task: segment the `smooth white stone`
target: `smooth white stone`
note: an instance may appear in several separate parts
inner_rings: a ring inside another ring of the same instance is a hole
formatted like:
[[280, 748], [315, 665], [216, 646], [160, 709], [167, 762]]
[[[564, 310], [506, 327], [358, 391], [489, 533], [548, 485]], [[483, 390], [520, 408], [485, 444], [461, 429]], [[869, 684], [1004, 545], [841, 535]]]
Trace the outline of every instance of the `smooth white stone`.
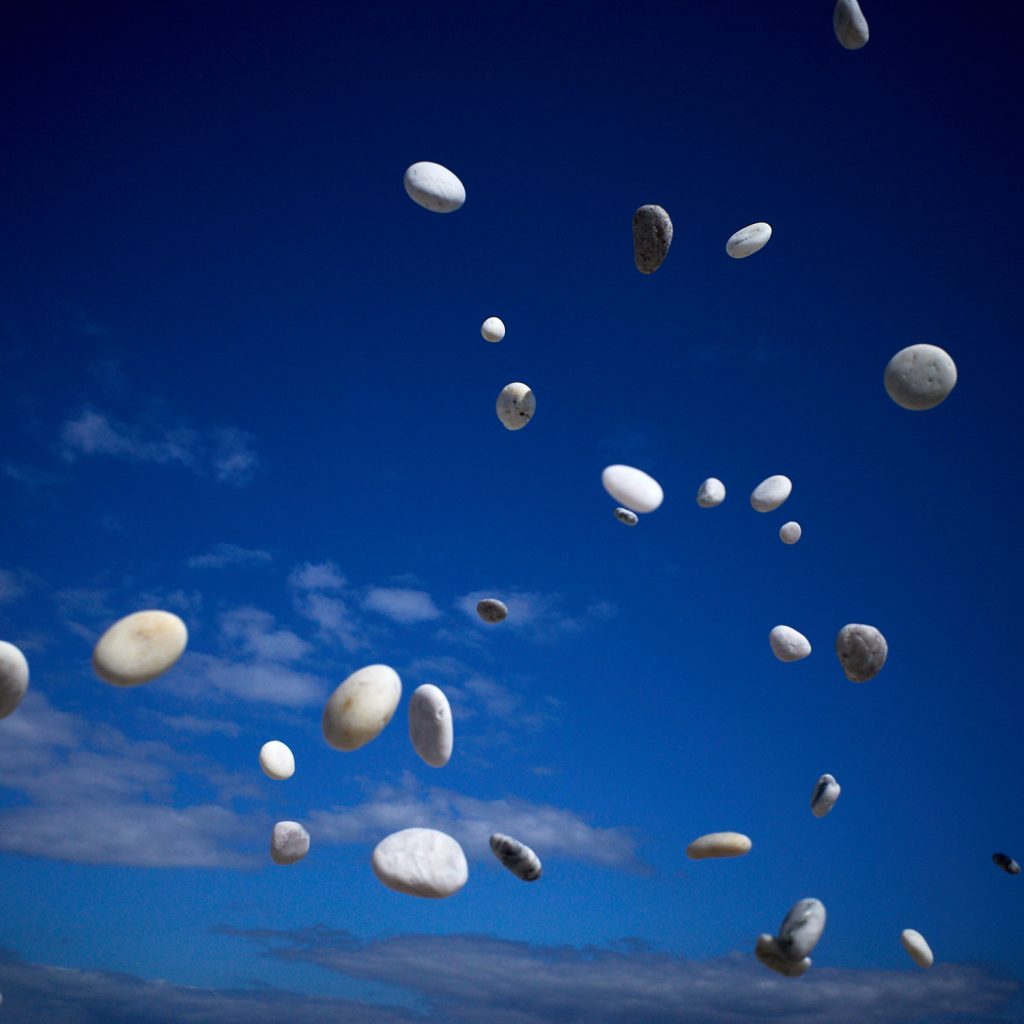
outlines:
[[862, 48], [869, 40], [869, 27], [857, 0], [837, 0], [834, 12], [833, 24], [836, 37], [842, 46], [850, 51]]
[[187, 644], [188, 634], [184, 622], [173, 613], [157, 610], [147, 610], [131, 614], [114, 623], [101, 637], [94, 649], [92, 661], [95, 672], [103, 680], [114, 685], [133, 686], [152, 680], [170, 669], [182, 655]]
[[506, 605], [498, 599], [484, 599], [477, 603], [477, 613], [482, 620], [490, 624], [496, 624], [504, 621], [508, 614], [508, 610]]
[[913, 929], [904, 929], [901, 934], [901, 942], [905, 950], [918, 966], [925, 968], [931, 967], [934, 962], [934, 955], [926, 940], [919, 932]]
[[497, 415], [502, 424], [509, 430], [514, 431], [523, 428], [533, 417], [536, 407], [536, 401], [533, 392], [526, 384], [519, 382], [514, 382], [505, 386], [499, 394], [496, 404]]
[[828, 814], [835, 804], [841, 793], [841, 787], [831, 774], [826, 773], [820, 776], [812, 793], [810, 804], [813, 813], [816, 817], [821, 818]]
[[765, 246], [771, 237], [772, 229], [768, 223], [758, 222], [749, 225], [735, 232], [728, 240], [726, 244], [726, 250], [729, 256], [736, 259], [744, 258], [755, 253]]
[[619, 507], [614, 510], [614, 515], [617, 520], [628, 526], [635, 527], [639, 520], [637, 515], [633, 512], [624, 508]]
[[432, 767], [442, 767], [448, 763], [453, 749], [453, 721], [449, 702], [443, 691], [433, 684], [423, 684], [412, 693], [409, 705], [409, 726], [411, 743], [422, 760]]
[[5, 641], [0, 641], [0, 719], [7, 717], [15, 710], [26, 693], [29, 683], [29, 667], [25, 656], [17, 646]]
[[773, 475], [760, 483], [753, 491], [750, 498], [752, 507], [759, 512], [768, 512], [777, 509], [788, 499], [792, 490], [792, 484], [789, 478], [783, 475]]
[[799, 523], [791, 521], [784, 524], [779, 531], [779, 536], [783, 543], [790, 545], [797, 543], [800, 539], [802, 535], [802, 529]]
[[410, 828], [389, 835], [377, 845], [372, 854], [372, 867], [377, 877], [386, 887], [405, 894], [429, 898], [443, 898], [451, 895], [463, 887], [468, 879], [468, 867], [464, 853], [456, 840], [442, 832], [426, 828]]
[[783, 662], [793, 662], [807, 657], [812, 651], [811, 645], [805, 636], [796, 630], [786, 625], [778, 625], [771, 630], [769, 638], [771, 648], [776, 657]]
[[514, 838], [500, 833], [493, 833], [490, 838], [491, 849], [505, 867], [520, 879], [526, 881], [535, 881], [541, 877], [542, 867], [540, 859], [532, 849]]
[[941, 348], [927, 344], [917, 344], [903, 349], [892, 357], [885, 370], [884, 385], [889, 396], [895, 403], [908, 410], [921, 411], [933, 408], [945, 400], [957, 383], [957, 370], [952, 358]]
[[271, 840], [271, 857], [276, 864], [286, 865], [294, 863], [305, 857], [310, 847], [310, 836], [307, 830], [299, 823], [292, 821], [280, 821], [274, 827]]
[[793, 962], [801, 961], [811, 953], [820, 939], [826, 923], [826, 913], [824, 905], [818, 900], [813, 898], [806, 898], [797, 902], [788, 913], [779, 931], [776, 942], [783, 956]]
[[790, 977], [797, 977], [805, 974], [812, 964], [810, 958], [804, 958], [799, 961], [791, 961], [785, 957], [779, 947], [776, 939], [768, 934], [763, 934], [758, 938], [755, 950], [756, 956], [766, 966], [780, 974]]
[[704, 835], [690, 843], [685, 852], [690, 859], [723, 858], [742, 856], [749, 852], [752, 847], [752, 843], [748, 836], [735, 832], [717, 832]]
[[399, 675], [388, 665], [374, 664], [359, 669], [344, 680], [329, 698], [323, 712], [322, 727], [325, 738], [330, 746], [343, 751], [353, 751], [372, 741], [390, 721], [400, 700], [402, 688]]
[[653, 274], [662, 264], [668, 253], [673, 235], [673, 225], [667, 212], [661, 206], [650, 204], [637, 208], [632, 221], [635, 266], [643, 274]]
[[704, 509], [718, 506], [725, 500], [726, 490], [724, 484], [716, 478], [708, 478], [701, 484], [696, 497], [697, 504]]
[[888, 648], [884, 636], [873, 626], [861, 624], [848, 624], [838, 632], [835, 648], [847, 679], [860, 684], [871, 679], [880, 672], [886, 661]]
[[602, 473], [602, 484], [609, 495], [624, 506], [637, 513], [648, 513], [657, 509], [662, 503], [664, 495], [661, 487], [655, 479], [642, 471], [630, 466], [616, 464], [606, 467]]
[[408, 195], [419, 205], [433, 212], [448, 213], [459, 209], [465, 202], [466, 192], [462, 183], [454, 173], [441, 165], [428, 161], [421, 161], [408, 167], [404, 176], [404, 185]]
[[506, 332], [505, 326], [502, 320], [493, 316], [486, 319], [481, 326], [481, 334], [484, 340], [494, 343], [502, 341]]
[[259, 756], [260, 765], [265, 774], [272, 779], [283, 780], [290, 778], [295, 773], [295, 761], [293, 753], [287, 745], [277, 740], [272, 740], [265, 743], [261, 748]]

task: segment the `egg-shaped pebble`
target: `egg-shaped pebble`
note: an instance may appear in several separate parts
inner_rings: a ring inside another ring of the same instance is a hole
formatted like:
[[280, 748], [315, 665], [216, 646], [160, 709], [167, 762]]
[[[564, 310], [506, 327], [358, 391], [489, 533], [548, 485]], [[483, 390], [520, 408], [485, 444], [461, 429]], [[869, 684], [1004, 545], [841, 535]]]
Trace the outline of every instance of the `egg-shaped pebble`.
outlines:
[[306, 856], [310, 847], [310, 836], [308, 831], [299, 823], [292, 821], [281, 821], [274, 826], [271, 839], [271, 857], [274, 862], [281, 865], [293, 864]]
[[716, 478], [707, 478], [699, 487], [696, 498], [697, 504], [704, 509], [718, 506], [725, 500], [726, 490], [724, 484]]
[[892, 357], [885, 370], [884, 385], [889, 396], [895, 403], [908, 410], [919, 411], [931, 409], [945, 400], [956, 385], [957, 379], [957, 370], [952, 358], [941, 348], [927, 344], [916, 344], [903, 349]]
[[886, 661], [888, 649], [884, 636], [873, 626], [861, 624], [848, 624], [838, 632], [835, 649], [847, 679], [857, 683], [862, 683], [871, 679], [880, 672]]
[[513, 431], [523, 428], [532, 418], [536, 409], [536, 401], [532, 390], [525, 384], [518, 382], [514, 382], [505, 386], [499, 394], [496, 403], [496, 410], [498, 418], [508, 430]]
[[0, 641], [0, 719], [7, 717], [15, 710], [27, 691], [29, 683], [29, 667], [25, 656], [17, 646], [5, 641]]
[[667, 212], [660, 206], [651, 204], [642, 206], [635, 211], [632, 221], [635, 265], [642, 274], [653, 274], [661, 265], [668, 254], [673, 234], [672, 222]]
[[913, 961], [922, 968], [930, 968], [934, 962], [934, 955], [928, 943], [920, 933], [913, 929], [904, 929], [900, 937], [902, 945]]
[[187, 645], [188, 633], [184, 623], [176, 614], [158, 610], [145, 610], [128, 615], [109, 627], [95, 646], [92, 659], [94, 671], [103, 681], [120, 686], [134, 686], [150, 681], [170, 669], [182, 655]]
[[807, 657], [812, 652], [811, 644], [804, 635], [791, 627], [784, 625], [778, 625], [770, 631], [769, 640], [772, 651], [779, 660], [786, 662], [793, 662]]
[[362, 668], [351, 674], [338, 686], [325, 705], [322, 720], [323, 733], [329, 745], [343, 751], [353, 751], [372, 741], [390, 721], [400, 700], [402, 688], [399, 675], [388, 665], [374, 664]]
[[501, 601], [497, 599], [490, 598], [479, 601], [476, 607], [477, 612], [480, 619], [489, 624], [496, 624], [502, 622], [507, 618], [508, 612], [507, 606]]
[[789, 478], [783, 475], [773, 475], [760, 483], [752, 492], [750, 500], [753, 508], [762, 513], [772, 511], [782, 505], [790, 496], [792, 489], [792, 484]]
[[430, 898], [443, 898], [451, 895], [463, 887], [468, 879], [468, 867], [464, 853], [456, 840], [443, 832], [426, 828], [409, 828], [389, 835], [378, 844], [372, 853], [372, 868], [377, 877], [386, 887], [405, 894]]
[[601, 479], [605, 489], [610, 496], [632, 511], [639, 513], [648, 513], [657, 509], [662, 503], [664, 495], [661, 487], [655, 479], [639, 469], [625, 465], [610, 465], [603, 470]]
[[1020, 865], [1012, 858], [1004, 853], [997, 852], [993, 854], [992, 859], [994, 863], [1008, 873], [1014, 875], [1020, 874], [1021, 870]]
[[633, 512], [626, 508], [616, 507], [613, 514], [618, 521], [628, 526], [635, 527], [639, 521], [638, 516]]
[[837, 0], [834, 10], [833, 24], [836, 38], [845, 49], [856, 50], [862, 48], [869, 40], [869, 27], [857, 0]]
[[758, 222], [749, 225], [735, 232], [728, 240], [726, 244], [726, 250], [729, 256], [735, 259], [741, 259], [755, 253], [765, 246], [771, 237], [772, 229], [768, 223]]
[[828, 814], [835, 804], [841, 793], [841, 787], [831, 774], [826, 773], [820, 776], [812, 793], [810, 804], [812, 812], [816, 817], [821, 818]]
[[266, 775], [272, 779], [283, 780], [290, 778], [295, 773], [295, 761], [293, 753], [287, 745], [277, 740], [272, 740], [265, 743], [261, 748], [259, 755], [260, 766]]
[[717, 832], [701, 836], [689, 844], [686, 850], [687, 857], [695, 860], [711, 858], [725, 858], [741, 856], [749, 852], [752, 847], [752, 843], [748, 836], [735, 832]]
[[412, 693], [409, 705], [409, 727], [411, 742], [416, 752], [425, 763], [433, 767], [443, 767], [450, 759], [453, 747], [453, 727], [452, 714], [449, 702], [442, 690], [433, 684], [423, 684]]
[[404, 186], [410, 198], [419, 205], [433, 212], [448, 213], [458, 209], [465, 203], [466, 193], [463, 184], [455, 174], [440, 164], [423, 160], [408, 167], [404, 175]]
[[502, 341], [506, 333], [506, 329], [502, 320], [497, 317], [493, 316], [486, 319], [481, 326], [481, 334], [484, 340], [494, 343]]
[[798, 961], [793, 961], [784, 956], [775, 937], [766, 933], [759, 936], [755, 949], [756, 956], [764, 965], [784, 976], [791, 977], [797, 977], [805, 974], [812, 964], [811, 959], [806, 957]]
[[791, 521], [784, 524], [779, 531], [779, 536], [782, 542], [788, 545], [796, 544], [802, 536], [802, 529], [799, 523]]
[[784, 957], [795, 962], [800, 961], [811, 953], [820, 939], [826, 923], [826, 913], [824, 905], [818, 899], [807, 898], [799, 901], [793, 906], [782, 923], [777, 938], [777, 944]]
[[509, 871], [524, 881], [534, 881], [540, 878], [542, 873], [541, 861], [532, 849], [514, 838], [500, 833], [493, 833], [490, 838], [490, 846], [495, 855]]

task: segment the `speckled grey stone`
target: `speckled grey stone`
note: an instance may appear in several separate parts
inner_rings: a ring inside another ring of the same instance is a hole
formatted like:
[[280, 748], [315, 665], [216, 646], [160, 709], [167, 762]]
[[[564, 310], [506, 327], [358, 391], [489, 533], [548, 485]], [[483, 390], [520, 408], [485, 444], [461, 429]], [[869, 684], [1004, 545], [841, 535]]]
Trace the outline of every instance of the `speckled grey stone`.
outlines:
[[520, 382], [514, 382], [505, 386], [499, 394], [496, 403], [496, 413], [502, 425], [512, 432], [523, 428], [531, 421], [536, 409], [536, 401], [532, 390], [526, 385]]
[[820, 818], [829, 813], [840, 795], [842, 789], [832, 774], [827, 773], [820, 776], [812, 794], [810, 804], [813, 814]]
[[844, 49], [853, 50], [861, 49], [869, 40], [869, 27], [857, 0], [837, 0], [834, 11], [833, 25], [836, 37]]
[[836, 652], [846, 676], [850, 681], [861, 683], [868, 681], [880, 672], [886, 661], [888, 649], [884, 636], [873, 626], [861, 624], [848, 624], [839, 631], [835, 646]]
[[617, 520], [628, 526], [634, 527], [638, 524], [639, 518], [635, 513], [622, 507], [619, 507], [614, 510], [614, 515]]
[[957, 370], [952, 358], [941, 348], [927, 344], [917, 344], [903, 349], [892, 357], [886, 368], [884, 376], [884, 386], [891, 399], [903, 408], [914, 411], [923, 411], [933, 408], [945, 400], [957, 383]]
[[792, 962], [798, 962], [809, 956], [821, 938], [826, 922], [826, 913], [824, 905], [819, 900], [812, 898], [805, 898], [794, 904], [781, 925], [776, 941], [779, 949], [784, 957]]
[[638, 208], [633, 217], [634, 262], [637, 268], [642, 274], [652, 274], [659, 268], [667, 256], [673, 235], [673, 225], [667, 212], [659, 205], [646, 205]]
[[493, 625], [504, 621], [508, 614], [507, 606], [499, 600], [495, 599], [484, 599], [477, 603], [476, 609], [479, 616], [483, 621]]
[[797, 977], [805, 974], [812, 964], [810, 958], [804, 958], [798, 961], [793, 961], [784, 956], [778, 945], [777, 940], [769, 934], [763, 934], [758, 938], [755, 950], [756, 956], [766, 966], [784, 976], [791, 977]]
[[274, 862], [281, 865], [287, 865], [297, 862], [306, 856], [310, 847], [310, 837], [308, 831], [299, 823], [292, 821], [281, 821], [274, 826], [271, 842], [271, 856]]
[[490, 838], [491, 849], [504, 866], [517, 877], [525, 881], [534, 881], [540, 878], [542, 871], [540, 859], [532, 849], [510, 836], [495, 832]]
[[996, 853], [991, 857], [994, 863], [1008, 873], [1014, 875], [1020, 874], [1021, 870], [1020, 865], [1013, 859], [1004, 853]]

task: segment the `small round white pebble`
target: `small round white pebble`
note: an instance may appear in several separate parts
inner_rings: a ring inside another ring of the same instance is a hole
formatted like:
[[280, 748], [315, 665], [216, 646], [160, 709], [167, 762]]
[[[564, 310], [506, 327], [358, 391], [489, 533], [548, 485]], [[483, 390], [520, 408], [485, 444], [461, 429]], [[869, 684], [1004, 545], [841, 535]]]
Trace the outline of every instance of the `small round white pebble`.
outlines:
[[404, 176], [404, 185], [408, 195], [419, 205], [433, 212], [448, 213], [459, 209], [465, 202], [466, 192], [462, 183], [454, 173], [439, 164], [423, 160], [408, 167]]
[[412, 693], [409, 705], [409, 722], [410, 738], [415, 751], [425, 763], [433, 767], [443, 767], [450, 759], [453, 747], [453, 724], [450, 704], [443, 691], [433, 684], [423, 684]]
[[295, 761], [293, 753], [287, 745], [277, 740], [272, 740], [265, 743], [261, 748], [259, 755], [260, 766], [267, 776], [275, 780], [284, 780], [289, 778], [295, 773]]
[[760, 512], [768, 512], [777, 509], [788, 499], [792, 490], [792, 483], [789, 478], [783, 475], [774, 475], [761, 482], [754, 490], [751, 495], [751, 504], [754, 509]]
[[463, 887], [468, 879], [468, 867], [464, 853], [456, 840], [443, 832], [426, 828], [409, 828], [390, 834], [378, 844], [372, 854], [372, 868], [378, 879], [387, 887], [400, 893], [429, 898], [443, 898], [451, 895]]
[[367, 744], [379, 735], [390, 721], [400, 700], [402, 688], [400, 677], [391, 667], [380, 663], [358, 669], [342, 682], [327, 701], [322, 718], [322, 731], [329, 745], [343, 751], [353, 751]]
[[925, 968], [931, 967], [934, 962], [934, 955], [928, 943], [920, 933], [913, 929], [904, 929], [901, 934], [901, 942], [905, 950], [918, 966]]
[[690, 859], [725, 858], [741, 856], [747, 854], [752, 847], [752, 843], [748, 836], [735, 832], [718, 832], [704, 835], [690, 843], [685, 852]]
[[769, 639], [771, 648], [776, 657], [783, 662], [793, 662], [807, 657], [811, 652], [811, 644], [805, 636], [796, 630], [786, 625], [778, 625], [770, 631]]
[[501, 342], [505, 336], [506, 330], [505, 326], [502, 320], [493, 316], [486, 319], [481, 326], [481, 334], [484, 340], [494, 343]]
[[536, 400], [533, 392], [526, 384], [519, 382], [514, 382], [505, 386], [499, 394], [496, 403], [496, 412], [501, 423], [510, 431], [519, 430], [528, 424], [534, 415], [536, 407]]
[[7, 717], [15, 710], [26, 693], [29, 683], [29, 666], [21, 650], [15, 645], [5, 641], [0, 641], [0, 719]]
[[856, 50], [865, 46], [869, 39], [869, 27], [857, 0], [837, 0], [834, 12], [833, 22], [835, 35], [842, 46], [848, 50]]
[[114, 623], [101, 637], [94, 649], [92, 661], [95, 672], [103, 680], [113, 685], [134, 686], [150, 681], [170, 669], [182, 655], [187, 644], [188, 634], [184, 622], [173, 613], [157, 610], [147, 610], [131, 614]]
[[657, 509], [662, 503], [664, 496], [663, 490], [656, 480], [643, 471], [630, 466], [617, 464], [606, 467], [602, 473], [602, 484], [609, 495], [628, 509], [638, 513], [648, 513]]
[[957, 383], [957, 370], [952, 358], [941, 348], [927, 344], [917, 344], [903, 349], [892, 357], [885, 370], [884, 379], [885, 388], [891, 399], [903, 408], [914, 411], [928, 410], [938, 405], [948, 397]]
[[633, 512], [625, 508], [619, 507], [614, 509], [614, 517], [620, 522], [628, 526], [633, 527], [637, 525], [639, 520], [637, 515]]
[[766, 245], [772, 235], [772, 228], [768, 223], [758, 222], [749, 225], [734, 233], [728, 240], [726, 244], [726, 250], [729, 256], [736, 259], [744, 258], [757, 252]]
[[829, 813], [841, 794], [841, 788], [832, 774], [827, 773], [820, 776], [812, 793], [810, 804], [814, 816], [821, 818]]
[[506, 620], [508, 613], [508, 608], [503, 602], [497, 599], [489, 598], [478, 602], [476, 609], [479, 617], [485, 622], [489, 624], [496, 624]]
[[783, 524], [779, 531], [779, 536], [783, 543], [789, 545], [797, 543], [800, 539], [802, 535], [802, 529], [799, 523], [793, 521]]
[[726, 490], [724, 484], [716, 478], [707, 478], [699, 487], [696, 498], [697, 504], [704, 509], [718, 506], [725, 500]]
[[280, 821], [274, 827], [271, 839], [271, 857], [274, 862], [281, 865], [293, 864], [306, 856], [310, 847], [310, 836], [307, 830], [299, 823], [292, 821]]

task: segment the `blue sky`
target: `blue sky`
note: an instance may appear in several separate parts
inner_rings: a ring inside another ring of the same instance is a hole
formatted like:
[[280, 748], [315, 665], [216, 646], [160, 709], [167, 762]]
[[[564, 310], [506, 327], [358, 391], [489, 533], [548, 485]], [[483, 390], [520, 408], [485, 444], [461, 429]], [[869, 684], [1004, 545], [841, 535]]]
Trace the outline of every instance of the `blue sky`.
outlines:
[[[963, 8], [864, 5], [872, 36], [863, 51], [845, 52], [832, 35], [830, 3], [759, 4], [430, 6], [14, 4], [2, 32], [3, 106], [0, 463], [0, 636], [25, 650], [33, 674], [28, 697], [0, 726], [0, 987], [4, 1020], [109, 1022], [410, 1021], [941, 1021], [1024, 1021], [1021, 881], [994, 868], [991, 853], [1024, 854], [1017, 657], [1019, 403], [1016, 383], [1020, 139], [1014, 101], [1019, 11], [995, 21]], [[167, 607], [188, 622], [190, 649], [170, 674], [142, 688], [117, 691], [91, 674], [91, 646], [110, 622], [142, 607]], [[411, 824], [448, 830], [467, 850], [470, 883], [449, 901], [420, 901], [382, 889], [368, 862], [378, 839]], [[319, 717], [327, 696], [353, 669], [390, 663], [405, 686], [396, 719], [372, 745], [344, 755], [323, 742]], [[960, 371], [950, 399], [924, 414], [898, 409], [881, 386], [888, 358], [918, 341], [945, 347]], [[777, 978], [754, 960], [753, 943], [807, 895], [824, 901], [829, 921], [806, 978]], [[446, 691], [455, 710], [455, 756], [439, 771], [415, 757], [405, 724], [408, 694], [427, 681]], [[616, 461], [645, 468], [665, 487], [665, 504], [630, 530], [615, 521], [599, 473]], [[883, 673], [862, 687], [845, 680], [831, 646], [846, 622], [876, 624], [891, 647]], [[415, 160], [442, 162], [466, 183], [466, 206], [439, 217], [407, 199], [401, 174]], [[645, 202], [665, 206], [676, 228], [667, 262], [651, 277], [633, 268], [630, 217]], [[543, 879], [525, 886], [501, 868], [486, 844], [492, 830], [529, 842], [545, 863]], [[734, 861], [688, 862], [683, 850], [697, 835], [732, 828], [753, 838], [752, 854]], [[269, 830], [278, 819], [302, 820], [312, 835], [310, 856], [288, 869], [270, 863]], [[510, 434], [493, 414], [499, 389], [519, 379], [538, 396], [534, 421]], [[770, 654], [768, 631], [783, 622], [811, 639], [811, 658], [783, 665]], [[298, 771], [282, 784], [261, 775], [257, 751], [273, 737], [292, 746]], [[775, 231], [764, 251], [736, 262], [723, 249], [734, 230], [764, 219]], [[793, 496], [777, 513], [754, 513], [748, 493], [775, 472], [793, 479]], [[902, 928], [922, 931], [937, 955], [930, 972], [914, 968], [898, 943]], [[807, 803], [823, 771], [844, 787], [833, 813], [817, 821]], [[476, 619], [478, 596], [501, 596], [511, 615], [497, 628]], [[693, 498], [708, 475], [726, 482], [725, 504], [702, 511]], [[508, 327], [501, 345], [483, 342], [478, 326], [494, 314]], [[799, 545], [782, 546], [776, 531], [789, 518], [804, 525]]]

